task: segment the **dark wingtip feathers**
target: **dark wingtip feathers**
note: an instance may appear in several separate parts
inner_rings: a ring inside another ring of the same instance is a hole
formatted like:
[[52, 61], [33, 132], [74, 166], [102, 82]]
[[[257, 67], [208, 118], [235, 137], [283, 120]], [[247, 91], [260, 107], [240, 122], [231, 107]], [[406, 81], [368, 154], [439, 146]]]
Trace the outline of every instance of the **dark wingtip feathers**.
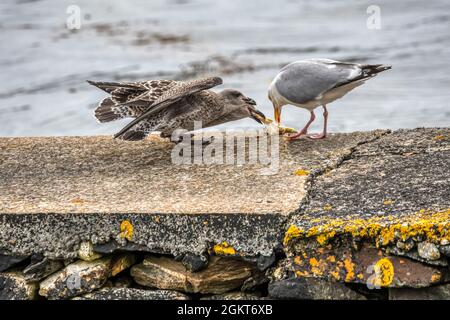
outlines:
[[222, 78], [218, 77], [212, 77], [212, 80], [215, 85], [219, 85], [223, 84], [223, 82]]
[[114, 105], [113, 101], [109, 98], [106, 98], [102, 100], [99, 105], [95, 110], [94, 114], [97, 120], [101, 123], [109, 122], [123, 118], [120, 114], [116, 114], [112, 109]]
[[363, 65], [362, 68], [365, 74], [365, 75], [370, 76], [377, 74], [384, 71], [388, 70], [392, 68], [392, 66], [390, 65], [376, 64], [378, 65]]
[[122, 140], [130, 141], [134, 141], [143, 140], [146, 136], [144, 132], [143, 131], [139, 131], [129, 130], [122, 134], [119, 133], [114, 135], [115, 140], [116, 139], [118, 138]]

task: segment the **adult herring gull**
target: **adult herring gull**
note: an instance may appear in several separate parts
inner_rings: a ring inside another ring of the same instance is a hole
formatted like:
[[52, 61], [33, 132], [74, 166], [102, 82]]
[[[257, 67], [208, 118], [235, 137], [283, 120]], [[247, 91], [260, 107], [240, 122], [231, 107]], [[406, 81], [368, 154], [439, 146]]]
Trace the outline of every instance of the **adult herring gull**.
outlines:
[[367, 80], [374, 77], [381, 72], [390, 69], [391, 66], [379, 64], [362, 64], [342, 62], [326, 59], [309, 59], [293, 62], [282, 68], [270, 85], [268, 95], [273, 104], [275, 120], [279, 125], [281, 118], [281, 107], [288, 104], [307, 109], [310, 111], [310, 118], [304, 128], [294, 135], [289, 136], [290, 139], [295, 139], [302, 135], [306, 135], [309, 127], [315, 118], [314, 109], [319, 106], [323, 106], [324, 125], [322, 134], [307, 135], [313, 139], [320, 139], [325, 137], [327, 133], [327, 123], [328, 113], [326, 105], [331, 102], [342, 97], [353, 89], [361, 85]]

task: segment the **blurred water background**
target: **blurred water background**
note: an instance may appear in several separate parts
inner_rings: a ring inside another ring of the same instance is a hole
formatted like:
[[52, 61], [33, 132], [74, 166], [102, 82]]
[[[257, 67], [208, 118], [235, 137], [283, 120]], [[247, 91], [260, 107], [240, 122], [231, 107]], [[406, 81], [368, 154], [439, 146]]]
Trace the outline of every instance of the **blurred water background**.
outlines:
[[[164, 78], [186, 79], [210, 75], [223, 76], [225, 87], [237, 88], [257, 101], [261, 110], [269, 116], [273, 116], [272, 106], [267, 98], [267, 87], [280, 68], [291, 61], [315, 57], [367, 63], [384, 63], [393, 65], [393, 69], [380, 75], [329, 106], [331, 132], [344, 132], [382, 128], [390, 129], [450, 125], [450, 2], [446, 0], [376, 1], [320, 0], [310, 1], [274, 0], [230, 1], [182, 0], [99, 1], [9, 0], [0, 2], [0, 136], [71, 135], [113, 134], [128, 120], [99, 125], [92, 114], [97, 102], [104, 97], [104, 93], [88, 85], [84, 80], [129, 81]], [[293, 107], [283, 109], [283, 124], [297, 128], [302, 127], [309, 116], [307, 111]], [[68, 5], [77, 5], [81, 11], [81, 29], [69, 30], [66, 25]], [[367, 8], [374, 3], [381, 9], [381, 29], [367, 28]], [[256, 122], [246, 119], [223, 126], [243, 127], [258, 126]], [[319, 112], [313, 131], [321, 129], [321, 116]]]

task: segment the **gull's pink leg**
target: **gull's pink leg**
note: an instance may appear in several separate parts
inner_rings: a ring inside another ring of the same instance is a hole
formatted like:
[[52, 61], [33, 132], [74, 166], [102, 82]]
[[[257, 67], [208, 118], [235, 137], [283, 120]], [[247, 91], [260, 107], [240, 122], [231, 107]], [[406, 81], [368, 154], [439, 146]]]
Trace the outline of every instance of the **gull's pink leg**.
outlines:
[[314, 120], [315, 120], [315, 116], [314, 111], [311, 111], [311, 115], [309, 120], [305, 126], [302, 130], [295, 134], [291, 135], [288, 136], [289, 140], [292, 140], [297, 138], [301, 136], [302, 135], [306, 135], [309, 127]]
[[324, 125], [323, 132], [320, 134], [316, 134], [308, 135], [309, 138], [314, 139], [322, 139], [326, 137], [327, 133], [327, 124], [328, 112], [326, 106], [327, 105], [323, 105], [324, 113], [323, 112], [324, 120]]

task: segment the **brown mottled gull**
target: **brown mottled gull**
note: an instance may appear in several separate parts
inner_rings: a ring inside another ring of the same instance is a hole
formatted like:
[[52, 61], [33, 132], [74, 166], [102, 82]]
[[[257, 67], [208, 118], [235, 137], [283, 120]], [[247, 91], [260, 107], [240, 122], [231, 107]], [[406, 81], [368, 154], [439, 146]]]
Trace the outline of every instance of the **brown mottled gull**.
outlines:
[[188, 81], [160, 80], [154, 80], [130, 83], [102, 82], [87, 81], [91, 84], [107, 92], [111, 96], [102, 100], [95, 111], [95, 117], [101, 122], [107, 122], [127, 117], [136, 118], [113, 137], [128, 140], [141, 140], [154, 131], [161, 132], [161, 137], [170, 137], [175, 130], [182, 129], [189, 131], [194, 130], [194, 121], [201, 121], [204, 128], [248, 117], [252, 118], [261, 123], [266, 117], [256, 109], [256, 102], [252, 99], [245, 96], [237, 90], [227, 89], [217, 93], [207, 89], [222, 84], [222, 79], [218, 77], [206, 78]]

